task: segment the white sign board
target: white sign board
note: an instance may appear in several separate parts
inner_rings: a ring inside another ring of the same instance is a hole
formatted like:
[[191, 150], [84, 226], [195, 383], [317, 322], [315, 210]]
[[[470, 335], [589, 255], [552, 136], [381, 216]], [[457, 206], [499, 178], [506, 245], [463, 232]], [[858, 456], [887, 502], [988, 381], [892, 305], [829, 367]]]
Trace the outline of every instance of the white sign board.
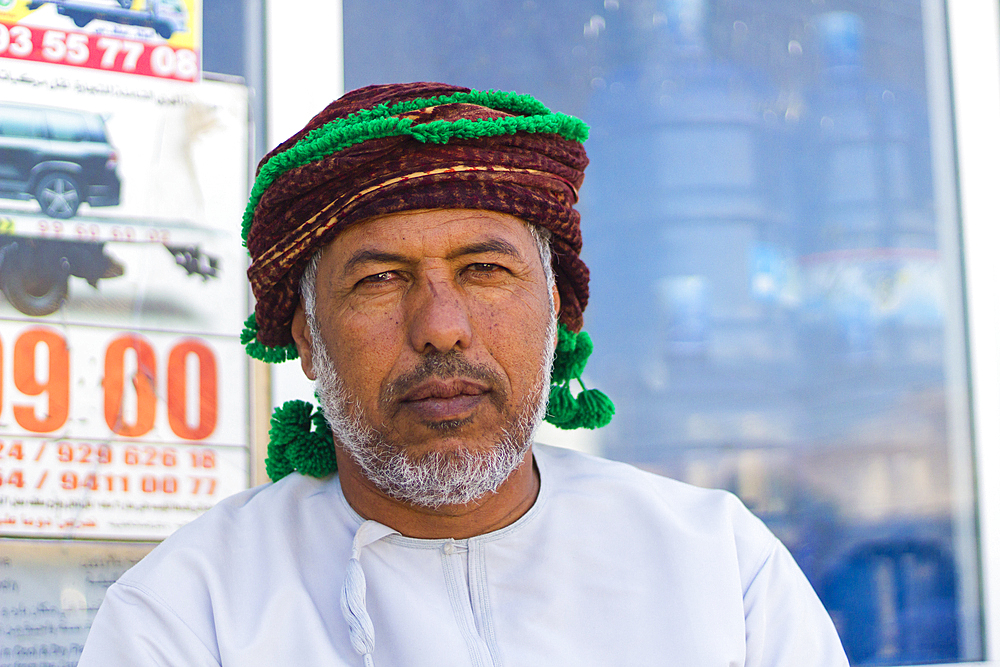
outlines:
[[248, 487], [247, 361], [238, 337], [247, 308], [246, 255], [238, 234], [246, 196], [248, 117], [246, 89], [240, 85], [205, 81], [195, 85], [0, 60], [0, 289], [5, 297], [0, 303], [0, 535], [161, 539], [224, 497]]

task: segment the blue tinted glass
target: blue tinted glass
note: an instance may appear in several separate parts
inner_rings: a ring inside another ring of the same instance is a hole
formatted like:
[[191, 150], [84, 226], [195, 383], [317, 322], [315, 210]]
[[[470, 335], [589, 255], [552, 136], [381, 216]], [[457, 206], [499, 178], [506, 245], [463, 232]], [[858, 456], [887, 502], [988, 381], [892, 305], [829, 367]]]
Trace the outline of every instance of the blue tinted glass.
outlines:
[[203, 49], [202, 53], [203, 67], [205, 71], [247, 78], [244, 43], [246, 26], [245, 0], [204, 0], [202, 8], [203, 28]]
[[202, 0], [202, 67], [205, 78], [232, 77], [239, 77], [251, 90], [250, 102], [251, 120], [251, 157], [254, 164], [261, 158], [268, 145], [265, 137], [264, 110], [264, 9], [262, 0]]
[[913, 0], [855, 2], [847, 13], [822, 0], [569, 0], [459, 3], [425, 0], [344, 0], [346, 88], [391, 81], [430, 80], [532, 93], [555, 109], [583, 117], [593, 129], [587, 147], [591, 162], [581, 198], [586, 260], [593, 274], [585, 326], [596, 342], [586, 381], [613, 396], [619, 409], [612, 425], [584, 441], [591, 450], [696, 484], [727, 488], [738, 494], [789, 547], [835, 619], [853, 664], [909, 664], [980, 659], [982, 652], [969, 431], [958, 259], [946, 250], [956, 245], [955, 212], [939, 209], [933, 193], [954, 184], [934, 182], [932, 146], [934, 133], [951, 133], [948, 119], [932, 115], [948, 101], [929, 99], [924, 40], [943, 40], [936, 22], [921, 12], [938, 4]]

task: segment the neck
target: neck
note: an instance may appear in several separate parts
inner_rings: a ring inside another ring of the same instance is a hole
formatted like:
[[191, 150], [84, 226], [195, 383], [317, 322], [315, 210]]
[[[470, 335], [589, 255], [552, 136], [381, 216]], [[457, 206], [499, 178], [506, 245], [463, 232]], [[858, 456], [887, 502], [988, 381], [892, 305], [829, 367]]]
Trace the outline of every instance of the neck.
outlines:
[[535, 502], [540, 488], [540, 478], [534, 463], [532, 451], [528, 450], [522, 462], [501, 485], [497, 491], [470, 503], [459, 505], [446, 505], [436, 508], [417, 506], [388, 496], [371, 483], [352, 459], [337, 447], [338, 473], [345, 498], [354, 510], [364, 518], [382, 523], [405, 536], [426, 539], [454, 538], [463, 539], [495, 531], [513, 523], [527, 512]]

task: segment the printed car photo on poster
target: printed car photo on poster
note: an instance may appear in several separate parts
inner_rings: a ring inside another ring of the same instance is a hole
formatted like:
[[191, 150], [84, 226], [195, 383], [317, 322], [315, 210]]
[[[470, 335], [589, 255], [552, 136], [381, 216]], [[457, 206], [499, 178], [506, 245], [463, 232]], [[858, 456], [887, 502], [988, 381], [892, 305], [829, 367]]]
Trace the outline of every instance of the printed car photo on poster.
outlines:
[[0, 62], [0, 288], [6, 297], [0, 315], [42, 317], [58, 312], [71, 320], [100, 326], [114, 320], [123, 326], [154, 326], [159, 329], [225, 334], [238, 333], [246, 305], [232, 296], [245, 292], [240, 268], [246, 260], [238, 234], [246, 187], [246, 90], [237, 84], [202, 82], [197, 87], [88, 72], [65, 71], [22, 63], [16, 71]]
[[240, 84], [204, 81], [196, 85], [0, 60], [0, 328], [0, 535], [135, 539], [161, 539], [226, 496], [248, 487], [247, 364], [238, 338], [247, 307], [246, 256], [239, 236], [247, 185], [247, 93]]
[[200, 0], [0, 0], [0, 59], [11, 59], [185, 81], [195, 81], [200, 78], [201, 12]]

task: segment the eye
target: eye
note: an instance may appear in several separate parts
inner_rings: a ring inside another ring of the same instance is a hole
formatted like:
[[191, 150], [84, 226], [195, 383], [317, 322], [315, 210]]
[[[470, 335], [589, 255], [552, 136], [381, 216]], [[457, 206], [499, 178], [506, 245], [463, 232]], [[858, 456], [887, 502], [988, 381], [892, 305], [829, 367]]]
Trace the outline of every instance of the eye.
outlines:
[[367, 276], [358, 281], [357, 285], [374, 284], [385, 283], [397, 277], [396, 271], [385, 271], [383, 272]]
[[478, 274], [490, 274], [507, 270], [498, 264], [488, 263], [474, 263], [467, 266], [467, 271]]

